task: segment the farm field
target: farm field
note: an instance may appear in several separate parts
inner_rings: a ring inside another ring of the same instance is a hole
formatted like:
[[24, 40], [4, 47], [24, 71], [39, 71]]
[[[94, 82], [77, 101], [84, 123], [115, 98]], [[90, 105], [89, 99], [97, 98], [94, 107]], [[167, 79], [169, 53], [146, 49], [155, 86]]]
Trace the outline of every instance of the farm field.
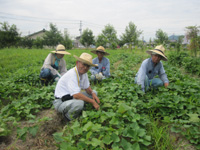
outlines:
[[[170, 84], [168, 88], [161, 87], [158, 89], [143, 93], [138, 85], [134, 84], [134, 77], [138, 70], [142, 61], [150, 56], [141, 50], [107, 50], [110, 54], [108, 57], [110, 61], [112, 77], [100, 83], [91, 85], [97, 92], [101, 102], [99, 111], [96, 111], [91, 105], [87, 105], [81, 116], [77, 119], [68, 123], [62, 121], [60, 115], [56, 113], [52, 105], [54, 98], [54, 91], [56, 84], [42, 87], [39, 80], [40, 69], [44, 60], [51, 50], [27, 49], [4, 49], [0, 51], [0, 106], [0, 149], [15, 150], [39, 149], [44, 150], [53, 150], [57, 149], [64, 150], [79, 150], [83, 149], [94, 150], [182, 150], [193, 150], [200, 149], [200, 70], [200, 66], [196, 65], [195, 73], [186, 70], [178, 65], [175, 61], [182, 57], [169, 50], [166, 55], [170, 56], [168, 62], [163, 62]], [[70, 50], [71, 56], [65, 56], [68, 70], [76, 65], [74, 55], [80, 56], [81, 52], [87, 52], [96, 57], [95, 54], [90, 53], [90, 50]], [[191, 69], [189, 65], [191, 58], [187, 57], [189, 66], [185, 61], [184, 67]]]

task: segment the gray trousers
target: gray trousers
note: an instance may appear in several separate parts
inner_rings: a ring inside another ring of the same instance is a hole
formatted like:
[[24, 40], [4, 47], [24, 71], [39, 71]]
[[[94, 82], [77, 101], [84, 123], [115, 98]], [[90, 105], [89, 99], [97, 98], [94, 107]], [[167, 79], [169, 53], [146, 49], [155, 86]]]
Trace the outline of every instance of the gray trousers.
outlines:
[[[79, 116], [84, 107], [84, 101], [82, 100], [77, 99], [73, 99], [62, 102], [62, 100], [60, 99], [55, 99], [53, 102], [53, 104], [55, 108], [58, 112], [63, 114], [64, 116], [70, 120]], [[89, 95], [87, 92], [83, 91], [85, 92], [81, 92], [81, 93], [90, 98], [92, 98], [92, 95]], [[97, 96], [97, 92], [93, 90], [95, 93]]]

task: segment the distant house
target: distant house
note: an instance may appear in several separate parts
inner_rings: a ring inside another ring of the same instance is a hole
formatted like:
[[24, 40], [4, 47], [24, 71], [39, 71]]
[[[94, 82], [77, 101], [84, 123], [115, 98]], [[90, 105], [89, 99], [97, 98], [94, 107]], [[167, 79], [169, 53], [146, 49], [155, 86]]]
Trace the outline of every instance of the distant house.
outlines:
[[73, 46], [76, 48], [85, 48], [80, 42], [81, 36], [77, 36], [73, 42]]
[[177, 42], [180, 36], [181, 35], [172, 35], [168, 37], [169, 41], [172, 42]]
[[42, 38], [46, 31], [44, 28], [43, 30], [36, 32], [27, 36], [29, 39], [36, 39], [38, 37]]

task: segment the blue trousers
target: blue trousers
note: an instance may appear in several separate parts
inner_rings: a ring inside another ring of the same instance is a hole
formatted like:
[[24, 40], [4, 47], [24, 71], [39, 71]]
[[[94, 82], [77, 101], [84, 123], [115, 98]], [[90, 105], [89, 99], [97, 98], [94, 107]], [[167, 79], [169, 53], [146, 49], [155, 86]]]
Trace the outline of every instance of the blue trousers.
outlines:
[[40, 78], [43, 84], [43, 81], [45, 85], [49, 83], [50, 81], [53, 82], [55, 78], [56, 77], [52, 74], [50, 69], [48, 68], [43, 68], [40, 73]]
[[[164, 84], [162, 80], [158, 78], [149, 79], [147, 75], [144, 82], [145, 87], [145, 91], [146, 91], [150, 90], [148, 89], [152, 87], [153, 88], [155, 88], [163, 86]], [[135, 83], [137, 83], [137, 77], [135, 77]]]

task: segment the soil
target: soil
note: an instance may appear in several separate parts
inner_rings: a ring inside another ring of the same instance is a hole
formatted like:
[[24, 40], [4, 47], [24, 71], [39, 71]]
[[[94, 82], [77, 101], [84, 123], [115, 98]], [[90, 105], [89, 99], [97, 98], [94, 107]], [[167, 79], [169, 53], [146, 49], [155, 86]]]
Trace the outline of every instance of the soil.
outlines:
[[[35, 137], [30, 134], [27, 134], [26, 141], [22, 141], [21, 139], [17, 139], [17, 134], [16, 129], [13, 129], [12, 133], [10, 136], [2, 138], [4, 137], [1, 137], [0, 140], [0, 150], [54, 150], [58, 149], [55, 144], [56, 144], [54, 139], [53, 138], [53, 133], [61, 131], [66, 124], [67, 126], [67, 123], [62, 120], [62, 116], [59, 114], [53, 109], [49, 109], [47, 110], [43, 110], [37, 114], [37, 119], [40, 119], [46, 117], [51, 118], [51, 120], [41, 122], [39, 129]], [[27, 121], [21, 121], [20, 124], [20, 128], [33, 126], [36, 125], [32, 123], [32, 124]]]

